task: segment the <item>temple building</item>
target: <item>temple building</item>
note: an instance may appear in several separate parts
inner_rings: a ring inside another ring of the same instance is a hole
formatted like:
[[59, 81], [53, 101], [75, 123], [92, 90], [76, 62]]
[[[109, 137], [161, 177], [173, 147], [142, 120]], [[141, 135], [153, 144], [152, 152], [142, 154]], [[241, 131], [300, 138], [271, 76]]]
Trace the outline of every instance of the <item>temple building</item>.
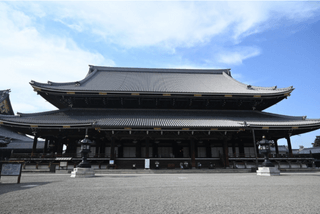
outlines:
[[152, 169], [155, 161], [159, 161], [161, 167], [165, 168], [169, 166], [178, 168], [180, 162], [188, 162], [194, 168], [199, 161], [206, 168], [211, 162], [217, 167], [230, 167], [231, 163], [244, 161], [255, 162], [258, 150], [255, 142], [261, 139], [263, 135], [276, 143], [274, 161], [280, 161], [285, 157], [279, 156], [277, 141], [282, 138], [287, 139], [289, 155], [285, 159], [301, 160], [297, 157], [293, 157], [290, 138], [292, 136], [315, 130], [320, 128], [320, 119], [307, 119], [306, 116], [300, 117], [282, 115], [264, 112], [267, 108], [289, 97], [294, 88], [258, 87], [241, 83], [232, 78], [230, 69], [157, 69], [90, 66], [88, 73], [83, 80], [65, 83], [47, 82], [49, 83], [30, 82], [35, 92], [60, 110], [28, 114], [18, 113], [14, 115], [0, 115], [0, 125], [25, 134], [34, 135], [33, 148], [36, 148], [38, 138], [45, 139], [43, 151], [40, 155], [34, 149], [31, 155], [35, 158], [53, 158], [59, 156], [72, 157], [72, 162], [80, 161], [78, 141], [84, 138], [86, 129], [89, 133], [89, 138], [95, 142], [89, 160], [94, 163], [107, 163], [113, 159], [118, 168], [130, 168], [134, 162], [138, 168], [144, 168], [144, 159], [150, 159]]

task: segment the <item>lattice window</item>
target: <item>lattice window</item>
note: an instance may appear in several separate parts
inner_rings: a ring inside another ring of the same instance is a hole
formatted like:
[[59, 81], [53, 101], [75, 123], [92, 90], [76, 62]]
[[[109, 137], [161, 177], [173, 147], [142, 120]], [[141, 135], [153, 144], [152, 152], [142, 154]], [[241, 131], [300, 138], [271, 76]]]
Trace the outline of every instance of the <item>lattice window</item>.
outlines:
[[166, 158], [173, 157], [172, 148], [173, 147], [158, 147], [158, 156], [161, 158]]
[[189, 147], [183, 147], [183, 158], [189, 158], [190, 156], [189, 151]]
[[[146, 157], [146, 147], [141, 147], [141, 157], [144, 158]], [[153, 152], [151, 151], [153, 151], [152, 147], [149, 147], [149, 158], [153, 156]]]
[[124, 147], [123, 150], [123, 156], [126, 157], [136, 157], [136, 147]]
[[211, 151], [212, 157], [219, 157], [219, 154], [223, 155], [223, 147], [211, 147]]
[[198, 152], [198, 157], [201, 158], [207, 157], [206, 156], [206, 147], [198, 147], [198, 151], [197, 154]]

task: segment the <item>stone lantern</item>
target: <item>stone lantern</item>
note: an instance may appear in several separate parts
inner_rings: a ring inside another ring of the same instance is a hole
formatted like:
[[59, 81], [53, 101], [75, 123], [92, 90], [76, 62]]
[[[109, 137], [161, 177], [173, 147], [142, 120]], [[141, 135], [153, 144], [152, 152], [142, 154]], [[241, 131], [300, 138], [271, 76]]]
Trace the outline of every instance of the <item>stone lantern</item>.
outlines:
[[88, 137], [88, 136], [87, 132], [85, 138], [78, 142], [81, 146], [81, 150], [80, 151], [82, 159], [82, 160], [77, 166], [77, 167], [82, 168], [91, 168], [91, 164], [87, 161], [87, 157], [88, 155], [91, 151], [90, 149], [93, 144], [93, 143]]
[[264, 163], [263, 161], [262, 166], [267, 167], [274, 167], [274, 165], [270, 162], [269, 158], [270, 150], [271, 152], [270, 148], [273, 147], [274, 147], [274, 142], [266, 139], [265, 136], [263, 136], [261, 141], [260, 141], [256, 144], [259, 145], [259, 152], [264, 155]]
[[270, 151], [270, 147], [274, 146], [274, 142], [266, 139], [264, 135], [262, 139], [262, 140], [257, 143], [258, 146], [259, 144], [259, 149], [260, 153], [264, 155], [264, 162], [262, 163], [262, 167], [259, 167], [257, 171], [257, 175], [264, 176], [275, 176], [280, 175], [280, 172], [278, 168], [277, 168], [270, 162], [269, 157]]
[[81, 146], [81, 151], [80, 151], [82, 158], [82, 160], [77, 166], [71, 173], [71, 177], [81, 177], [79, 178], [86, 177], [91, 177], [95, 176], [95, 172], [94, 171], [91, 167], [91, 164], [87, 161], [87, 157], [88, 155], [91, 151], [90, 149], [94, 144], [89, 138], [88, 133], [88, 129], [86, 129], [86, 133], [85, 138], [78, 142]]

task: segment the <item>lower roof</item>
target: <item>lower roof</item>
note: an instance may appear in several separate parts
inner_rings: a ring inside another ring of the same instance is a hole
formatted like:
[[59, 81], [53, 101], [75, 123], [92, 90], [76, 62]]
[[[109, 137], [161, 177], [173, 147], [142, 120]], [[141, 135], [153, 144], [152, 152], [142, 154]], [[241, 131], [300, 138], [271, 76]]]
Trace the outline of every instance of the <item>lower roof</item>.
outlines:
[[166, 110], [124, 109], [82, 109], [66, 108], [68, 109], [30, 114], [23, 114], [19, 113], [15, 116], [9, 115], [0, 115], [0, 125], [11, 126], [25, 126], [29, 128], [39, 128], [43, 127], [60, 128], [82, 128], [86, 127], [103, 128], [165, 128], [171, 129], [188, 128], [253, 128], [278, 128], [282, 127], [290, 129], [295, 129], [313, 127], [320, 128], [320, 119], [306, 119], [306, 117], [298, 117], [288, 116], [257, 111], [239, 110]]
[[13, 140], [24, 141], [33, 141], [33, 139], [26, 136], [26, 135], [15, 132], [8, 129], [4, 127], [0, 127], [0, 139], [3, 138], [9, 138]]

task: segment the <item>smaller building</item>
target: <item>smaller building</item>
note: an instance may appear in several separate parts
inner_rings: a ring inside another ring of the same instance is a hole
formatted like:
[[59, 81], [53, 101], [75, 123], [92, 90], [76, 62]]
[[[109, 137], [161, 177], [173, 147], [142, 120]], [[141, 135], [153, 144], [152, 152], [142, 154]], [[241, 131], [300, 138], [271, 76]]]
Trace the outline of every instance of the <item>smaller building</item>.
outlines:
[[[21, 133], [13, 131], [8, 128], [0, 126], [0, 156], [0, 160], [7, 159], [8, 159], [16, 154], [22, 155], [25, 154], [25, 156], [30, 156], [30, 153], [32, 153], [33, 145], [33, 139]], [[3, 115], [14, 115], [14, 113], [10, 100], [9, 96], [10, 90], [1, 90], [0, 93], [0, 114]], [[43, 141], [39, 141], [36, 147], [36, 149], [37, 153], [42, 151], [44, 146], [44, 142]], [[7, 142], [11, 142], [8, 145]], [[1, 146], [2, 144], [3, 146], [2, 148]]]

